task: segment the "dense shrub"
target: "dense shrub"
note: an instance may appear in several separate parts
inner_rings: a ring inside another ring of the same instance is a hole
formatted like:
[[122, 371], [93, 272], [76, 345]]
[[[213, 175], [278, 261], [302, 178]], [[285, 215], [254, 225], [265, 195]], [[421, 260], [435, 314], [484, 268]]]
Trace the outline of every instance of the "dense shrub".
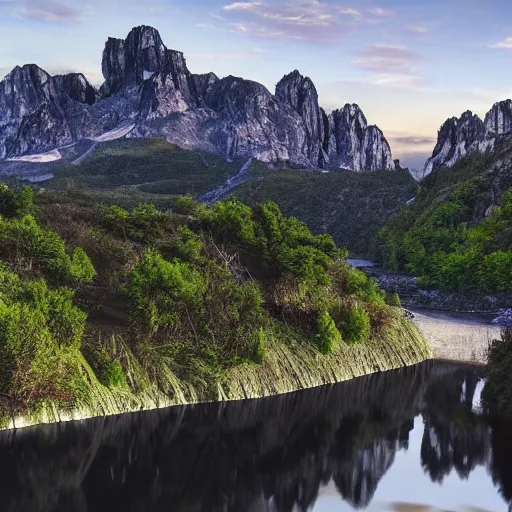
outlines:
[[189, 262], [198, 262], [201, 257], [201, 252], [203, 248], [203, 242], [200, 235], [195, 233], [187, 226], [183, 226], [178, 230], [178, 234], [175, 241], [175, 248], [178, 257]]
[[33, 192], [31, 188], [27, 186], [19, 190], [15, 190], [10, 188], [5, 185], [0, 184], [0, 216], [8, 218], [20, 217], [32, 213], [33, 207]]
[[185, 215], [195, 216], [202, 210], [202, 206], [194, 200], [189, 196], [183, 196], [175, 200], [173, 207], [173, 211], [178, 214]]
[[33, 216], [27, 215], [20, 219], [0, 220], [0, 258], [10, 263], [18, 272], [31, 277], [38, 277], [43, 276], [53, 283], [75, 285], [91, 282], [95, 275], [94, 267], [82, 248], [76, 248], [70, 256], [69, 252], [64, 242], [55, 232], [41, 228]]
[[153, 204], [140, 204], [130, 213], [114, 204], [108, 208], [104, 209], [102, 222], [105, 227], [113, 232], [136, 241], [152, 246], [163, 235], [168, 216], [157, 210]]
[[257, 341], [254, 353], [253, 361], [260, 364], [264, 362], [266, 356], [267, 344], [267, 339], [265, 331], [262, 326], [257, 332]]
[[[117, 206], [99, 207], [84, 194], [68, 195], [69, 203], [51, 205], [61, 197], [46, 195], [32, 208], [30, 192], [12, 192], [0, 189], [5, 214], [0, 217], [0, 346], [0, 391], [29, 404], [48, 399], [64, 403], [78, 403], [92, 398], [92, 387], [101, 384], [115, 390], [117, 397], [132, 392], [178, 394], [181, 384], [212, 391], [235, 365], [272, 364], [282, 333], [292, 333], [300, 343], [315, 343], [324, 355], [337, 349], [343, 339], [348, 343], [365, 342], [372, 330], [387, 325], [389, 310], [375, 281], [344, 262], [346, 252], [337, 249], [330, 235], [313, 235], [303, 222], [284, 217], [274, 202], [251, 207], [231, 199], [207, 208], [186, 198], [174, 206], [187, 216], [162, 213], [152, 205], [142, 204], [129, 211]], [[86, 315], [76, 304], [91, 313], [86, 326]]]
[[318, 332], [317, 337], [319, 350], [324, 354], [332, 353], [340, 344], [342, 340], [342, 337], [333, 320], [327, 311], [325, 311], [319, 316], [317, 326]]
[[24, 281], [4, 267], [0, 268], [0, 391], [21, 400], [27, 401], [39, 398], [52, 398], [64, 401], [74, 401], [82, 378], [80, 371], [80, 346], [85, 326], [86, 315], [72, 304], [73, 292], [67, 289], [49, 289], [44, 281]]
[[403, 270], [421, 277], [421, 283], [443, 289], [471, 293], [489, 293], [512, 292], [512, 275], [510, 268], [512, 257], [512, 189], [503, 193], [500, 206], [494, 208], [488, 217], [483, 217], [486, 209], [481, 207], [490, 186], [484, 176], [476, 176], [454, 188], [450, 183], [450, 193], [441, 202], [438, 197], [439, 185], [434, 178], [444, 176], [442, 169], [426, 180], [426, 184], [415, 203], [405, 208], [379, 232], [376, 242], [376, 257], [380, 264], [393, 270]]
[[343, 338], [347, 343], [352, 344], [360, 343], [366, 341], [370, 335], [371, 327], [371, 319], [369, 314], [361, 305], [354, 305], [345, 312], [345, 317], [343, 325]]
[[388, 293], [386, 296], [386, 303], [391, 306], [396, 307], [401, 307], [401, 302], [399, 297], [397, 293]]
[[141, 320], [144, 327], [148, 333], [152, 335], [162, 328], [169, 328], [177, 326], [186, 318], [193, 329], [196, 319], [204, 314], [202, 307], [203, 297], [207, 287], [206, 281], [201, 274], [187, 263], [177, 260], [171, 262], [167, 261], [157, 252], [153, 250], [147, 250], [137, 265], [129, 275], [125, 288], [136, 312], [137, 320]]

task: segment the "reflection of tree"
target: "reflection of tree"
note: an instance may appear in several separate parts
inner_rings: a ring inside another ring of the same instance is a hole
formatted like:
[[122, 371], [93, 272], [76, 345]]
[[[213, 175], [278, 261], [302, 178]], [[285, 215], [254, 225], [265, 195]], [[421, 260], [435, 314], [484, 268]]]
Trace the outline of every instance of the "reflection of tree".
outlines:
[[490, 437], [488, 428], [485, 424], [469, 426], [439, 421], [433, 414], [424, 414], [425, 427], [421, 449], [421, 459], [423, 467], [434, 481], [441, 482], [454, 468], [461, 478], [467, 479], [477, 465], [485, 465], [490, 454]]
[[493, 481], [500, 491], [505, 500], [511, 504], [509, 510], [512, 510], [512, 422], [496, 419], [492, 421], [492, 461], [489, 468]]
[[490, 438], [488, 426], [473, 414], [472, 409], [474, 395], [479, 378], [478, 374], [473, 368], [456, 370], [433, 381], [429, 387], [425, 396], [428, 407], [423, 415], [425, 427], [421, 447], [421, 458], [422, 466], [434, 481], [441, 482], [454, 468], [461, 478], [467, 479], [477, 465], [485, 465], [489, 457], [490, 451]]
[[343, 442], [343, 454], [340, 453], [336, 460], [335, 468], [333, 472], [333, 480], [341, 496], [355, 508], [363, 508], [369, 505], [381, 478], [391, 466], [394, 461], [397, 445], [398, 430], [395, 430], [394, 440], [380, 437], [372, 441], [369, 445], [365, 443], [364, 449], [356, 446], [349, 446], [351, 439], [347, 436]]
[[496, 425], [490, 438], [487, 427], [469, 411], [478, 377], [470, 371], [450, 370], [440, 374], [429, 364], [417, 368], [373, 376], [343, 384], [263, 400], [179, 408], [41, 428], [19, 432], [15, 440], [8, 433], [0, 434], [0, 475], [2, 482], [0, 509], [10, 512], [42, 512], [75, 510], [79, 512], [193, 511], [200, 512], [278, 512], [305, 511], [316, 502], [321, 488], [332, 481], [341, 497], [355, 508], [368, 507], [383, 476], [392, 465], [398, 450], [407, 448], [415, 417], [422, 411], [425, 424], [421, 453], [422, 464], [433, 480], [440, 481], [454, 468], [465, 478], [477, 464], [490, 463], [491, 442], [494, 449], [490, 471], [507, 499], [512, 497], [511, 447], [504, 449], [510, 430]]

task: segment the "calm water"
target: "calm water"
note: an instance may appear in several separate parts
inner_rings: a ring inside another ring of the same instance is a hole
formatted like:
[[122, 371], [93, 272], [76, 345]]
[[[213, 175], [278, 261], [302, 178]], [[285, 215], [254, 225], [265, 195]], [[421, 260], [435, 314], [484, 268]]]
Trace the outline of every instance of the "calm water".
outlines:
[[71, 511], [75, 512], [192, 511], [276, 512], [309, 510], [327, 512], [353, 509], [415, 511], [436, 508], [446, 510], [507, 510], [512, 496], [512, 429], [503, 422], [488, 423], [480, 414], [479, 398], [483, 383], [477, 369], [450, 364], [431, 363], [404, 370], [376, 375], [335, 386], [256, 401], [188, 407], [23, 430], [16, 433], [0, 433], [0, 510], [10, 512]]

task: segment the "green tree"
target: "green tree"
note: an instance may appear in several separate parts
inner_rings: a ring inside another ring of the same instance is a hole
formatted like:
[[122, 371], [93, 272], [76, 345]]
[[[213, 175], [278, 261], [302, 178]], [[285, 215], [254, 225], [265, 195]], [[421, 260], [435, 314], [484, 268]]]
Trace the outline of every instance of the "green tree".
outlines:
[[80, 347], [85, 327], [86, 314], [73, 305], [73, 291], [63, 288], [50, 290], [43, 280], [25, 281], [4, 267], [0, 265], [0, 391], [21, 400], [29, 401], [41, 398], [53, 398], [57, 400], [73, 401], [78, 398], [77, 389], [86, 385], [82, 376]]
[[40, 227], [33, 216], [27, 215], [20, 219], [0, 220], [0, 257], [12, 264], [17, 271], [30, 277], [44, 277], [55, 284], [68, 285], [77, 285], [83, 283], [91, 282], [96, 274], [92, 264], [83, 250], [77, 248], [71, 257], [63, 240], [54, 232]]
[[125, 289], [138, 313], [137, 317], [142, 318], [147, 329], [150, 334], [155, 334], [159, 328], [172, 327], [181, 322], [188, 321], [192, 329], [195, 330], [194, 321], [200, 318], [202, 311], [203, 296], [206, 290], [207, 284], [201, 273], [188, 264], [177, 259], [170, 262], [165, 260], [157, 251], [147, 250], [140, 261], [129, 275]]
[[17, 190], [10, 188], [6, 185], [0, 184], [0, 215], [9, 218], [19, 217], [30, 214], [33, 208], [33, 192], [31, 188], [27, 186]]

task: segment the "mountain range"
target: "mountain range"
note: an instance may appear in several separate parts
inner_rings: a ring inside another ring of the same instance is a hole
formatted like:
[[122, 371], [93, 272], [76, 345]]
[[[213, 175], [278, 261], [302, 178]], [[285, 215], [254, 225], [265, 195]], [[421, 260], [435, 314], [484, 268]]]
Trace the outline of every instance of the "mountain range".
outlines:
[[392, 170], [396, 167], [389, 144], [379, 128], [368, 123], [361, 109], [356, 104], [349, 104], [328, 114], [319, 106], [317, 91], [312, 81], [295, 70], [280, 80], [273, 94], [259, 83], [232, 76], [219, 78], [213, 73], [199, 75], [190, 73], [182, 52], [167, 49], [156, 29], [146, 26], [133, 28], [125, 40], [109, 38], [103, 51], [102, 70], [105, 81], [98, 90], [92, 86], [83, 74], [75, 73], [53, 76], [34, 64], [16, 67], [0, 83], [0, 159], [12, 161], [47, 162], [60, 160], [68, 148], [85, 139], [93, 144], [118, 138], [162, 138], [183, 148], [214, 152], [227, 158], [252, 157], [264, 162], [300, 168], [319, 169], [343, 168], [358, 171]]
[[[382, 131], [376, 125], [370, 125], [357, 104], [347, 104], [329, 114], [320, 106], [314, 82], [294, 70], [279, 81], [273, 94], [259, 83], [232, 76], [220, 78], [213, 73], [192, 75], [181, 52], [167, 49], [157, 29], [141, 25], [131, 30], [126, 39], [108, 38], [102, 58], [103, 85], [96, 89], [81, 72], [52, 76], [33, 63], [14, 68], [0, 83], [0, 161], [38, 163], [58, 161], [72, 154], [74, 159], [89, 155], [99, 143], [121, 138], [162, 138], [184, 149], [201, 150], [221, 155], [229, 161], [239, 157], [251, 157], [272, 165], [312, 169], [346, 169], [356, 171], [394, 170], [401, 166], [393, 159], [390, 147]], [[441, 166], [451, 167], [462, 157], [471, 152], [493, 150], [497, 136], [512, 132], [512, 100], [495, 103], [483, 120], [470, 111], [446, 120], [440, 129], [432, 156], [415, 176], [418, 180]]]
[[444, 166], [451, 167], [462, 157], [474, 151], [483, 152], [494, 149], [498, 137], [505, 134], [512, 133], [512, 100], [509, 99], [495, 103], [483, 120], [477, 115], [469, 111], [464, 112], [459, 118], [453, 117], [446, 120], [439, 130], [437, 142], [431, 157], [427, 161], [423, 173], [424, 177], [437, 168]]

